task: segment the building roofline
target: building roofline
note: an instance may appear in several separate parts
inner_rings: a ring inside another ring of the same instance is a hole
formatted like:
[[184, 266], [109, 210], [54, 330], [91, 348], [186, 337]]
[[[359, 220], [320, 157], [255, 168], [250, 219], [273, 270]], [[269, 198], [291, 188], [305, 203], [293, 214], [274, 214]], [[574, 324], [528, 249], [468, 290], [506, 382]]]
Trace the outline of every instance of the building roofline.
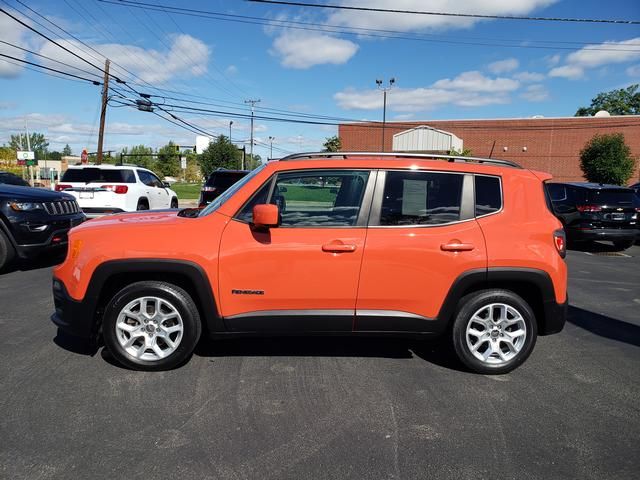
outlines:
[[[475, 118], [453, 119], [404, 120], [386, 120], [387, 125], [399, 124], [420, 126], [423, 125], [427, 126], [431, 123], [438, 122], [461, 122], [504, 121], [521, 121], [525, 120], [532, 121], [559, 120], [592, 120], [605, 121], [608, 119], [640, 119], [640, 115], [613, 115], [606, 117], [584, 116], [545, 117], [521, 117], [499, 118]], [[352, 125], [369, 124], [380, 124], [383, 122], [372, 120], [366, 120], [358, 122], [342, 122], [339, 124], [348, 126]]]

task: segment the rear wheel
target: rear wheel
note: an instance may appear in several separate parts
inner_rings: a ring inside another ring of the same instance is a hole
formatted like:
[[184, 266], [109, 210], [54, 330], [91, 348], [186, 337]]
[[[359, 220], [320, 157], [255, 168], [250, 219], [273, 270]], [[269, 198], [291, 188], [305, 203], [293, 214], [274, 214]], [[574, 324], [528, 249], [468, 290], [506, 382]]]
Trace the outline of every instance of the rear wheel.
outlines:
[[635, 239], [631, 239], [633, 240], [615, 241], [613, 243], [614, 247], [619, 250], [625, 250], [634, 245]]
[[511, 371], [523, 363], [530, 354], [535, 344], [537, 335], [537, 327], [534, 315], [530, 307], [521, 297], [510, 291], [494, 289], [481, 291], [465, 296], [461, 301], [453, 324], [453, 343], [458, 358], [471, 370], [486, 374], [503, 374]]
[[145, 199], [139, 199], [137, 205], [136, 209], [137, 211], [144, 210], [149, 210], [149, 205], [147, 200]]
[[176, 198], [172, 198], [170, 205], [170, 208], [175, 209], [179, 208], [178, 207], [178, 199]]
[[4, 233], [5, 232], [0, 231], [0, 272], [5, 267], [9, 265], [15, 256], [15, 251], [12, 244]]
[[143, 281], [134, 283], [124, 288], [114, 296], [106, 307], [103, 320], [103, 335], [105, 344], [116, 360], [127, 367], [139, 370], [166, 370], [178, 366], [190, 357], [199, 339], [202, 329], [198, 309], [188, 293], [175, 285], [156, 281]]

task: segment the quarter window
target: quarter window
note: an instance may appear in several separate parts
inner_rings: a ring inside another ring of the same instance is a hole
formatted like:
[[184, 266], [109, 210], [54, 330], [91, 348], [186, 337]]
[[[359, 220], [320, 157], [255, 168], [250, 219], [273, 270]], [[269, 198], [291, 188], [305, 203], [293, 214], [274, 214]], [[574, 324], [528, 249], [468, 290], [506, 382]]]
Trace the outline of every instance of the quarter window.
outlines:
[[486, 215], [498, 211], [502, 206], [502, 199], [501, 194], [500, 181], [498, 177], [476, 175], [475, 178], [475, 215], [478, 216]]
[[463, 175], [459, 174], [424, 172], [388, 171], [386, 175], [384, 195], [381, 207], [380, 225], [392, 226], [415, 225], [434, 225], [448, 223], [460, 220], [461, 199], [463, 180]]

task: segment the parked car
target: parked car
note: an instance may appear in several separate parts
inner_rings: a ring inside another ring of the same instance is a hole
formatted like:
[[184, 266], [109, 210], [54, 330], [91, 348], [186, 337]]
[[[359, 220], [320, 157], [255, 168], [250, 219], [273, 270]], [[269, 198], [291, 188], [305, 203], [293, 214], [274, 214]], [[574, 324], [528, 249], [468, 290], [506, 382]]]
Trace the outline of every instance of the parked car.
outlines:
[[22, 186], [30, 186], [29, 183], [22, 178], [10, 172], [0, 171], [0, 184], [4, 184]]
[[113, 213], [174, 208], [178, 208], [178, 201], [177, 194], [164, 183], [150, 170], [135, 166], [109, 165], [87, 165], [83, 166], [71, 166], [64, 173], [55, 190], [71, 194], [75, 197], [83, 211], [89, 217], [95, 217]]
[[630, 186], [634, 191], [635, 195], [634, 204], [637, 213], [638, 211], [639, 213], [638, 217], [636, 221], [637, 230], [638, 230], [635, 242], [636, 244], [640, 244], [640, 182], [639, 182]]
[[199, 200], [199, 206], [203, 207], [209, 204], [234, 184], [249, 173], [249, 171], [241, 170], [234, 170], [218, 169], [209, 175], [209, 176], [202, 188]]
[[570, 242], [587, 242], [595, 240], [611, 241], [618, 249], [626, 249], [633, 245], [637, 234], [638, 211], [640, 211], [634, 203], [634, 192], [630, 188], [613, 185], [575, 182], [577, 183], [548, 183], [547, 187], [555, 214], [562, 222]]
[[62, 331], [96, 341], [100, 336], [117, 361], [133, 369], [160, 370], [175, 367], [188, 359], [201, 335], [311, 334], [449, 336], [459, 358], [470, 369], [487, 374], [510, 372], [529, 357], [538, 336], [562, 331], [567, 309], [565, 238], [560, 222], [547, 207], [543, 185], [550, 175], [521, 168], [512, 162], [467, 157], [402, 154], [369, 154], [341, 152], [295, 155], [259, 166], [196, 215], [173, 212], [126, 214], [94, 220], [72, 231], [69, 253], [64, 263], [54, 270], [53, 289], [56, 310], [51, 319]]
[[23, 259], [32, 258], [43, 253], [48, 253], [56, 250], [61, 251], [67, 246], [67, 234], [71, 228], [78, 225], [84, 221], [85, 217], [72, 195], [24, 186], [0, 184], [0, 270], [7, 266], [17, 257]]

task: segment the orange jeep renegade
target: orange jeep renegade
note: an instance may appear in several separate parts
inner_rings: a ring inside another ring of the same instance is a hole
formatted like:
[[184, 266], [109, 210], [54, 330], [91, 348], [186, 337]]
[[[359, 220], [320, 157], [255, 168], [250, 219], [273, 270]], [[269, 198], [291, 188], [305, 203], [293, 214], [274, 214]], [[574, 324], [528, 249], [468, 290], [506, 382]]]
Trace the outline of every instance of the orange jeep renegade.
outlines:
[[550, 175], [525, 169], [509, 161], [440, 155], [352, 153], [343, 152], [293, 155], [258, 167], [202, 210], [166, 211], [112, 215], [87, 222], [70, 231], [67, 259], [54, 270], [53, 289], [55, 312], [51, 319], [62, 331], [96, 341], [100, 336], [114, 357], [129, 368], [160, 371], [186, 362], [203, 332], [212, 335], [301, 334], [448, 335], [461, 361], [472, 370], [484, 373], [504, 373], [513, 370], [531, 354], [537, 336], [559, 332], [564, 326], [567, 305], [564, 231], [550, 208], [544, 184]]

